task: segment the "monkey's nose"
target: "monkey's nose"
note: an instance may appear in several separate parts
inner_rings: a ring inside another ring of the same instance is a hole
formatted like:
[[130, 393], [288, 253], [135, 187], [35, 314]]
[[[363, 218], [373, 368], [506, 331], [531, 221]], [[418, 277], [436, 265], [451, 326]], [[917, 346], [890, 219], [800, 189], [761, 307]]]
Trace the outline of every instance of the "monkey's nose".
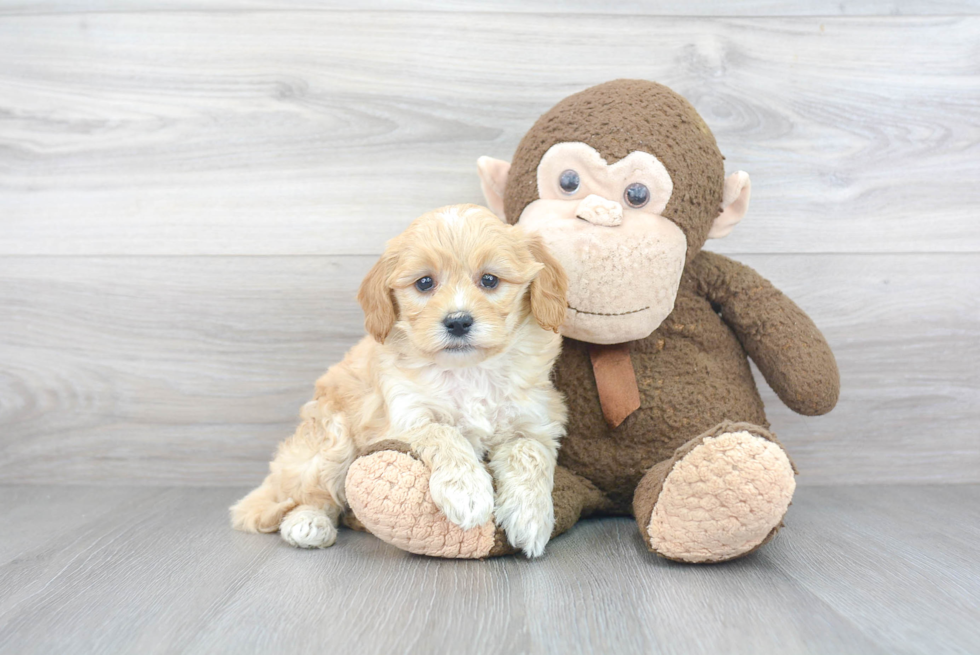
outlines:
[[607, 199], [595, 194], [590, 194], [579, 202], [576, 212], [576, 216], [593, 224], [603, 226], [617, 226], [622, 223], [623, 213], [623, 208], [621, 204]]

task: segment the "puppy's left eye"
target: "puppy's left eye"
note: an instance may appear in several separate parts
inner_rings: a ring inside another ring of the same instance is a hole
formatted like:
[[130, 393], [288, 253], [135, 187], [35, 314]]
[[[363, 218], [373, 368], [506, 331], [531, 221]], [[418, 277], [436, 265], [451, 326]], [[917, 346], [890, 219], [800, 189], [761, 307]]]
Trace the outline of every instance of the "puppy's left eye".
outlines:
[[492, 289], [496, 288], [499, 281], [498, 277], [491, 274], [484, 274], [481, 278], [480, 285], [485, 288]]

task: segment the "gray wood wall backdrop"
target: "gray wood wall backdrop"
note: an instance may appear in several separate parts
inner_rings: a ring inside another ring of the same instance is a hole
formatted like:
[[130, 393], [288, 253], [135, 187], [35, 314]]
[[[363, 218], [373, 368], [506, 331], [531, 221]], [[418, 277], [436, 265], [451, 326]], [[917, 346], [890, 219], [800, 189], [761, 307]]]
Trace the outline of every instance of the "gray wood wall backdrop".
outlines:
[[713, 128], [731, 169], [747, 169], [755, 182], [751, 213], [733, 235], [710, 246], [754, 266], [802, 305], [823, 329], [839, 357], [844, 389], [836, 412], [822, 419], [793, 416], [765, 389], [771, 420], [799, 464], [802, 484], [980, 482], [980, 3], [974, 1], [638, 2], [510, 0], [495, 6], [474, 1], [374, 0], [357, 5], [297, 0], [40, 0], [0, 2], [0, 482], [238, 485], [257, 481], [276, 442], [290, 432], [315, 378], [362, 334], [355, 287], [386, 241], [418, 214], [441, 204], [481, 200], [474, 162], [483, 153], [507, 159], [533, 120], [563, 96], [611, 78], [638, 77], [664, 82], [689, 98]]

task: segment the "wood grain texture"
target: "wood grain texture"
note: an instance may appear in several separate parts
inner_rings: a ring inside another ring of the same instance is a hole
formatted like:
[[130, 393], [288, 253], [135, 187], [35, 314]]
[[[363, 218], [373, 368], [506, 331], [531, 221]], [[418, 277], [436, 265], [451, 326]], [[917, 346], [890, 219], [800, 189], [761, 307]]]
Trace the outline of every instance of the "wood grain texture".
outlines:
[[[730, 167], [750, 171], [754, 181], [753, 204], [748, 220], [717, 248], [724, 252], [979, 252], [980, 173], [980, 17], [732, 18], [434, 12], [222, 11], [217, 3], [211, 11], [1, 16], [0, 39], [5, 61], [0, 71], [0, 254], [317, 254], [373, 254], [413, 216], [444, 203], [481, 200], [474, 162], [480, 154], [508, 158], [531, 123], [557, 100], [590, 85], [621, 76], [662, 80], [691, 100], [714, 130]], [[958, 13], [976, 8], [970, 3], [942, 6]], [[40, 3], [37, 11], [77, 5]]]
[[[0, 264], [0, 430], [0, 480], [8, 482], [110, 483], [219, 485], [257, 483], [277, 442], [293, 431], [301, 404], [309, 398], [314, 380], [363, 335], [362, 314], [353, 297], [360, 279], [374, 261], [369, 257], [215, 257], [7, 258]], [[924, 255], [751, 255], [738, 258], [772, 280], [811, 315], [833, 346], [842, 371], [842, 397], [837, 409], [827, 417], [807, 418], [793, 414], [760, 382], [771, 421], [801, 470], [800, 484], [980, 481], [980, 303], [980, 254]]]
[[[670, 563], [646, 552], [633, 521], [626, 519], [587, 520], [550, 544], [543, 559], [502, 558], [480, 562], [425, 559], [403, 553], [366, 534], [342, 530], [336, 546], [322, 551], [293, 550], [275, 536], [238, 534], [227, 527], [226, 509], [245, 489], [115, 489], [56, 488], [0, 487], [5, 506], [31, 507], [31, 513], [2, 516], [8, 529], [0, 533], [0, 553], [11, 538], [29, 532], [16, 559], [0, 562], [0, 654], [123, 652], [168, 653], [262, 652], [675, 653], [968, 653], [980, 650], [980, 560], [976, 546], [980, 533], [980, 486], [948, 486], [804, 488], [799, 491], [783, 531], [769, 545], [749, 557], [724, 565], [693, 566]], [[78, 521], [79, 497], [111, 510]]]
[[[522, 1], [511, 0], [362, 0], [356, 4], [358, 10], [389, 11], [491, 13], [529, 13], [682, 16], [859, 16], [974, 15], [980, 13], [980, 3], [975, 0], [851, 0], [844, 2], [837, 0], [741, 0], [736, 3], [723, 0], [690, 0], [682, 3], [665, 0], [622, 0], [616, 3], [598, 2], [594, 0], [564, 0], [559, 4], [545, 0]], [[235, 11], [242, 12], [276, 10], [331, 11], [349, 11], [352, 3], [339, 0], [36, 0], [29, 2], [5, 0], [0, 3], [0, 15], [11, 14], [32, 15], [36, 14], [126, 12]]]

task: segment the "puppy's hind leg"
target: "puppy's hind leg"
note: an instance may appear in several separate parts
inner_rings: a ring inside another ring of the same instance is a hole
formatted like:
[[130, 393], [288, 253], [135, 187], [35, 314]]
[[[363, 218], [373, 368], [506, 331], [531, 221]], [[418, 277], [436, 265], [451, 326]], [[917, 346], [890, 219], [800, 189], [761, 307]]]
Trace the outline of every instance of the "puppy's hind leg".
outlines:
[[297, 507], [298, 503], [291, 498], [281, 498], [280, 488], [273, 474], [269, 474], [262, 485], [255, 489], [230, 508], [232, 527], [237, 530], [248, 532], [268, 533], [277, 531], [286, 513]]
[[325, 508], [309, 505], [299, 505], [287, 513], [279, 528], [282, 539], [292, 546], [303, 548], [323, 548], [331, 546], [335, 542], [337, 534], [337, 526], [340, 510], [335, 506], [329, 506]]
[[295, 547], [306, 548], [328, 547], [334, 543], [337, 535], [336, 526], [340, 511], [335, 505], [329, 504], [325, 507], [308, 504], [299, 504], [292, 498], [277, 500], [278, 493], [275, 484], [269, 484], [268, 479], [266, 483], [254, 490], [231, 508], [232, 525], [236, 530], [267, 533], [279, 531], [284, 541]]
[[270, 472], [263, 484], [230, 509], [234, 528], [250, 531], [271, 532], [279, 530], [283, 539], [292, 546], [307, 548], [328, 547], [336, 540], [338, 519], [345, 501], [343, 485], [347, 470], [354, 456], [354, 445], [350, 439], [342, 416], [325, 416], [314, 402], [304, 407], [304, 419], [293, 436], [283, 442], [270, 466]]

